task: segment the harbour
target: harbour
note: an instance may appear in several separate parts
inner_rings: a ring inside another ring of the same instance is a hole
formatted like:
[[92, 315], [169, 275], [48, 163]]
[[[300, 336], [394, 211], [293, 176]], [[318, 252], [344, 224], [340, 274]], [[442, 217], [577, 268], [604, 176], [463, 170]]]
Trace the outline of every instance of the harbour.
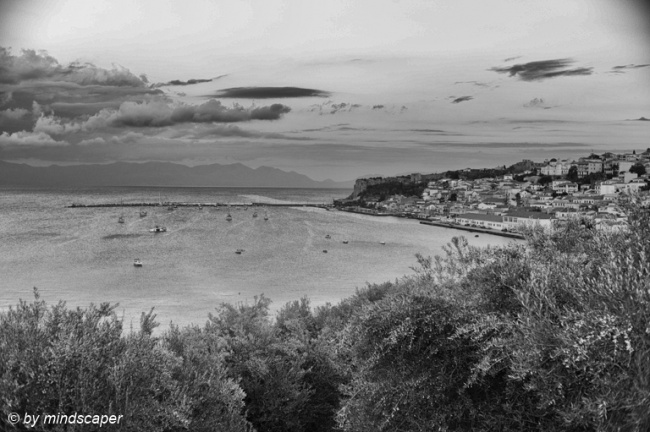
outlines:
[[[117, 187], [55, 190], [2, 189], [3, 206], [0, 210], [0, 272], [4, 289], [0, 309], [16, 304], [19, 299], [30, 300], [33, 288], [37, 287], [42, 298], [49, 302], [66, 301], [73, 307], [103, 302], [120, 303], [118, 311], [129, 322], [137, 323], [141, 312], [147, 312], [153, 305], [164, 328], [171, 320], [177, 324], [200, 324], [223, 302], [251, 302], [254, 296], [262, 294], [273, 300], [271, 311], [276, 312], [287, 302], [307, 296], [314, 306], [337, 302], [369, 283], [382, 283], [412, 273], [416, 253], [431, 256], [438, 254], [457, 232], [450, 230], [420, 225], [416, 220], [398, 217], [376, 217], [324, 208], [329, 198], [347, 192], [324, 190], [217, 188], [151, 188]], [[471, 235], [468, 241], [475, 246], [499, 245], [511, 240], [503, 237]], [[232, 215], [232, 222], [226, 219], [226, 211]], [[168, 210], [176, 202], [178, 210]], [[142, 266], [135, 265], [135, 259], [141, 260]], [[144, 208], [148, 215], [140, 216]]]

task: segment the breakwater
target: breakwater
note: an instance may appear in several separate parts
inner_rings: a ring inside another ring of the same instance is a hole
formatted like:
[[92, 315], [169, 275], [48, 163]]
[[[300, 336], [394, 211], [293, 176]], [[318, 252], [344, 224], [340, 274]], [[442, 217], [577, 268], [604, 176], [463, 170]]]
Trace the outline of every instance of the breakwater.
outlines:
[[461, 230], [478, 233], [481, 233], [499, 236], [520, 239], [524, 239], [523, 235], [517, 233], [507, 232], [484, 228], [475, 227], [471, 227], [460, 225], [446, 223], [433, 221], [420, 221], [420, 224], [435, 226], [439, 227], [456, 229]]
[[311, 207], [322, 208], [328, 210], [333, 208], [333, 204], [319, 203], [275, 203], [253, 202], [225, 203], [214, 202], [212, 203], [207, 202], [203, 203], [173, 202], [151, 203], [153, 202], [137, 202], [133, 203], [96, 203], [92, 204], [74, 203], [66, 207], [71, 208], [116, 207], [222, 207], [226, 208], [231, 207]]

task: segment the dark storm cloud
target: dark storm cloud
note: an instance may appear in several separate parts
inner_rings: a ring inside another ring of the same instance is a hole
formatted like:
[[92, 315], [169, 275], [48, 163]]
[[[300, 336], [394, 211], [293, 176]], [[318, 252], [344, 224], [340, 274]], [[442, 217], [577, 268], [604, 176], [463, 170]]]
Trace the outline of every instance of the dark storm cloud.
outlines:
[[572, 76], [591, 75], [594, 69], [590, 67], [569, 68], [575, 61], [569, 58], [564, 59], [558, 59], [530, 62], [522, 64], [518, 64], [508, 67], [495, 67], [488, 69], [498, 73], [508, 73], [511, 77], [515, 76], [524, 81], [535, 81], [564, 76]]
[[460, 103], [466, 101], [472, 100], [474, 98], [471, 96], [463, 96], [461, 97], [456, 98], [451, 102], [454, 103]]
[[239, 87], [235, 88], [221, 89], [214, 97], [231, 98], [257, 99], [274, 98], [287, 98], [310, 97], [325, 97], [329, 96], [329, 92], [313, 89], [294, 87]]
[[45, 51], [23, 50], [20, 55], [13, 55], [9, 49], [0, 46], [0, 84], [16, 84], [26, 81], [61, 81], [75, 83], [82, 86], [93, 85], [143, 87], [147, 84], [144, 76], [138, 77], [125, 68], [116, 66], [110, 70], [97, 67], [90, 63], [73, 62], [66, 66], [62, 65]]

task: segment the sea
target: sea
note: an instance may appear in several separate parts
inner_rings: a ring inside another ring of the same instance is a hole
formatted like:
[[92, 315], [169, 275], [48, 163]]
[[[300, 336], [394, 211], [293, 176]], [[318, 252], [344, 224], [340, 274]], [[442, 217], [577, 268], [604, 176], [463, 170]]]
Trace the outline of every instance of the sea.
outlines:
[[[83, 307], [104, 302], [118, 305], [115, 312], [124, 320], [125, 329], [138, 328], [141, 314], [153, 309], [162, 331], [171, 323], [182, 326], [203, 325], [222, 303], [250, 304], [259, 294], [271, 299], [271, 313], [276, 313], [284, 304], [307, 296], [314, 307], [328, 303], [335, 304], [368, 284], [392, 281], [413, 273], [417, 252], [426, 256], [442, 254], [442, 248], [455, 236], [465, 235], [471, 245], [483, 247], [503, 245], [516, 240], [482, 234], [478, 237], [468, 232], [419, 224], [416, 220], [393, 217], [379, 217], [311, 207], [270, 207], [252, 208], [207, 206], [216, 203], [326, 203], [348, 196], [352, 191], [333, 189], [104, 187], [55, 189], [31, 189], [0, 187], [0, 310], [6, 310], [22, 300], [33, 301], [35, 286], [42, 299], [52, 305], [64, 300], [69, 307]], [[142, 203], [183, 202], [209, 204], [201, 208], [180, 206], [171, 212], [167, 206], [143, 207], [68, 207], [72, 204]], [[155, 234], [148, 231], [156, 225], [166, 226], [167, 232]], [[142, 267], [133, 266], [136, 257], [142, 261]], [[147, 217], [140, 217], [140, 210], [147, 210]], [[121, 215], [125, 223], [117, 223]]]

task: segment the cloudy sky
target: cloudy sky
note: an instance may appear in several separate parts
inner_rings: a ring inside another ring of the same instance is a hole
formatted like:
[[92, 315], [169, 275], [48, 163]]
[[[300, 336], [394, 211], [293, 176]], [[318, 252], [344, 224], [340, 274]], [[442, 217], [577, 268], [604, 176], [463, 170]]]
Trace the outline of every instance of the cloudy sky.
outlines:
[[520, 160], [578, 156], [596, 151], [650, 148], [650, 123], [636, 119], [650, 117], [650, 10], [637, 0], [357, 0], [338, 1], [284, 0], [136, 0], [0, 0], [0, 159], [36, 165], [156, 161], [169, 161], [190, 165], [240, 162], [253, 168], [263, 165], [304, 173], [315, 179], [350, 180], [362, 175], [436, 171], [469, 167], [491, 167]]

